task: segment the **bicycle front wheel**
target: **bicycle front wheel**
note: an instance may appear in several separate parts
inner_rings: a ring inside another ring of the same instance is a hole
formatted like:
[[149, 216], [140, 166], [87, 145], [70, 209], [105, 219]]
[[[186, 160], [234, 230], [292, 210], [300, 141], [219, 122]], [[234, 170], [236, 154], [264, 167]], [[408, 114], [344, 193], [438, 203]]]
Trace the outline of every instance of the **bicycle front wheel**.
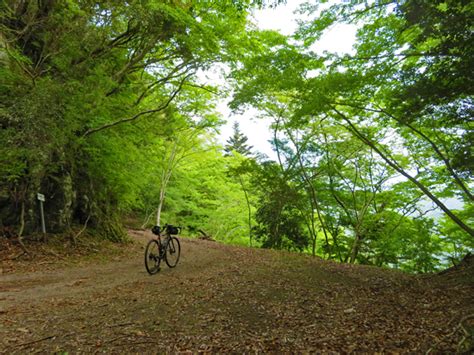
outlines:
[[145, 254], [145, 265], [147, 272], [151, 275], [155, 274], [159, 271], [159, 267], [161, 259], [159, 253], [160, 255], [160, 246], [157, 240], [152, 239], [148, 243], [146, 247]]
[[179, 240], [175, 237], [171, 237], [166, 248], [165, 261], [168, 266], [168, 267], [172, 268], [176, 266], [179, 260], [180, 256], [180, 245]]

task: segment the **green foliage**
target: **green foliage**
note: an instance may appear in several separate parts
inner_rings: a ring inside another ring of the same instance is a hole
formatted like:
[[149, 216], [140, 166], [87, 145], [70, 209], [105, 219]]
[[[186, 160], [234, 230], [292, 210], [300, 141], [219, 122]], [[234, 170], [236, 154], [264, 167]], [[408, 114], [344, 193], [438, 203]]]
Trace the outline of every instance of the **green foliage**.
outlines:
[[[303, 5], [300, 11], [314, 17], [301, 23], [292, 43], [269, 32], [262, 32], [259, 50], [246, 57], [242, 67], [236, 68], [233, 77], [236, 81], [235, 108], [249, 104], [262, 110], [274, 120], [275, 138], [273, 143], [288, 186], [297, 185], [302, 193], [297, 213], [304, 217], [297, 223], [313, 236], [313, 248], [327, 257], [346, 261], [402, 267], [411, 271], [430, 272], [441, 266], [453, 252], [443, 240], [456, 239], [460, 254], [468, 250], [474, 231], [468, 214], [473, 198], [470, 177], [471, 136], [472, 86], [472, 47], [466, 44], [473, 39], [469, 24], [473, 8], [468, 2], [407, 0], [396, 4], [390, 2], [370, 3], [358, 1], [342, 2], [322, 7], [325, 1]], [[354, 54], [340, 55], [329, 53], [317, 55], [312, 51], [324, 32], [336, 23], [350, 23], [359, 25]], [[445, 213], [454, 230], [437, 220], [434, 224], [426, 217], [423, 194]], [[464, 211], [451, 210], [444, 202], [447, 197], [464, 202]], [[260, 208], [264, 211], [266, 206], [278, 206], [278, 201], [286, 201], [282, 196], [274, 196], [274, 201], [262, 203]]]
[[[140, 208], [149, 208], [149, 201], [142, 197], [147, 186], [154, 185], [150, 164], [160, 165], [163, 156], [147, 161], [151, 153], [143, 155], [143, 145], [155, 150], [154, 155], [165, 154], [169, 141], [174, 139], [176, 130], [200, 131], [213, 129], [220, 121], [212, 111], [208, 86], [202, 88], [193, 81], [197, 70], [207, 68], [217, 61], [229, 61], [246, 25], [246, 12], [236, 4], [161, 2], [152, 0], [130, 4], [82, 1], [48, 2], [6, 1], [0, 5], [1, 46], [0, 119], [1, 158], [0, 205], [0, 224], [19, 225], [26, 221], [27, 232], [37, 228], [36, 193], [40, 191], [47, 195], [46, 210], [49, 231], [67, 230], [74, 222], [111, 230], [121, 214]], [[28, 212], [20, 222], [21, 205]], [[146, 197], [152, 198], [153, 190]]]
[[253, 147], [247, 145], [248, 138], [241, 133], [238, 122], [234, 122], [233, 129], [233, 134], [227, 141], [225, 148], [226, 155], [231, 155], [233, 151], [234, 151], [242, 155], [247, 156], [251, 155], [251, 150]]
[[185, 226], [187, 234], [200, 235], [202, 231], [216, 239], [227, 242], [248, 245], [248, 239], [246, 229], [246, 219], [247, 213], [243, 193], [239, 186], [227, 173], [226, 163], [217, 147], [205, 146], [177, 170], [171, 183], [167, 196], [164, 213], [164, 219]]
[[[472, 4], [465, 0], [381, 2], [351, 1], [302, 5], [301, 12], [309, 15], [290, 39], [274, 31], [257, 31], [246, 20], [253, 7], [275, 6], [285, 1], [249, 1], [196, 2], [151, 0], [127, 3], [85, 1], [3, 1], [0, 7], [0, 225], [24, 226], [27, 233], [37, 229], [36, 192], [45, 193], [48, 231], [63, 232], [75, 224], [86, 225], [110, 240], [124, 240], [121, 217], [134, 215], [143, 227], [166, 222], [187, 226], [189, 234], [205, 234], [224, 242], [300, 251], [341, 261], [395, 267], [414, 272], [430, 272], [461, 259], [473, 246], [472, 90], [473, 86]], [[235, 86], [231, 109], [238, 111], [251, 104], [273, 120], [273, 146], [279, 162], [254, 157], [237, 123], [223, 153], [214, 136], [223, 119], [216, 112], [216, 88], [203, 84], [197, 73], [217, 63], [225, 63], [232, 70], [228, 77]], [[313, 53], [318, 40], [333, 24], [350, 23], [359, 25], [353, 54]], [[426, 205], [429, 200], [446, 214], [440, 218], [428, 218]], [[446, 205], [448, 197], [462, 205], [457, 211]]]
[[259, 195], [259, 206], [256, 212], [256, 220], [257, 224], [253, 230], [256, 238], [261, 241], [262, 247], [291, 250], [294, 249], [302, 251], [308, 244], [308, 236], [302, 227], [303, 221], [303, 217], [300, 211], [302, 196], [298, 191], [297, 187], [286, 180], [279, 167], [276, 163], [270, 162], [266, 162], [256, 168], [253, 175], [253, 184], [255, 185]]

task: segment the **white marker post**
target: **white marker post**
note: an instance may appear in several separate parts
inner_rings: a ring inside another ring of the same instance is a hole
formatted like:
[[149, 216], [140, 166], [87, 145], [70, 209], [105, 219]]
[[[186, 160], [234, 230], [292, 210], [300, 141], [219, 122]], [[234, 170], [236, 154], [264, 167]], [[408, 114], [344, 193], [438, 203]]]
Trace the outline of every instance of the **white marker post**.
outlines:
[[45, 202], [45, 197], [43, 194], [39, 193], [37, 193], [37, 199], [39, 200], [40, 204], [40, 213], [41, 219], [42, 233], [45, 234], [46, 234], [45, 221], [44, 215], [43, 202]]

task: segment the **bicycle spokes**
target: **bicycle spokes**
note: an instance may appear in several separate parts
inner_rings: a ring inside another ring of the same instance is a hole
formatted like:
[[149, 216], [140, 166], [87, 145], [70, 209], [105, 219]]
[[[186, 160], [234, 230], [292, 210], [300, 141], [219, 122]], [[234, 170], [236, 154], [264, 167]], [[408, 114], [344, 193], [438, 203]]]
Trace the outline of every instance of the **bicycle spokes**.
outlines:
[[149, 254], [148, 258], [151, 260], [154, 260], [156, 262], [158, 260], [159, 256], [154, 254]]
[[[150, 240], [146, 246], [145, 255], [145, 265], [148, 273], [152, 274], [157, 273], [160, 269], [160, 263], [163, 259], [169, 267], [172, 268], [176, 266], [180, 257], [180, 244], [178, 239], [174, 235], [179, 233], [181, 227], [177, 227], [169, 225], [166, 225], [162, 230], [160, 226], [155, 226], [152, 231], [159, 238]], [[163, 236], [160, 232], [165, 231]], [[164, 238], [162, 243], [162, 236]]]
[[145, 252], [145, 265], [146, 269], [149, 274], [154, 274], [158, 272], [161, 259], [160, 256], [160, 246], [158, 241], [154, 240], [150, 240], [147, 245]]
[[165, 257], [165, 261], [168, 266], [172, 268], [176, 266], [179, 260], [180, 254], [180, 246], [178, 238], [172, 237], [169, 241], [167, 245]]

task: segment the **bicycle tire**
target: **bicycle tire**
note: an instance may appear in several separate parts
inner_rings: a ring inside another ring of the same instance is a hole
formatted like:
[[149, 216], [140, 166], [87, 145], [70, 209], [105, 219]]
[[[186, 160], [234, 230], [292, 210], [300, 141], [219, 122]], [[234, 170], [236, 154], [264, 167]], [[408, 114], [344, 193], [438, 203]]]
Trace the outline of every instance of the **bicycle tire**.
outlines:
[[156, 274], [160, 269], [160, 265], [161, 259], [159, 254], [160, 248], [160, 246], [157, 240], [152, 239], [148, 243], [146, 247], [145, 254], [145, 265], [147, 272], [151, 275]]
[[176, 266], [179, 260], [180, 256], [180, 244], [179, 240], [175, 237], [171, 237], [167, 245], [165, 255], [165, 261], [168, 266], [168, 267], [173, 268]]

